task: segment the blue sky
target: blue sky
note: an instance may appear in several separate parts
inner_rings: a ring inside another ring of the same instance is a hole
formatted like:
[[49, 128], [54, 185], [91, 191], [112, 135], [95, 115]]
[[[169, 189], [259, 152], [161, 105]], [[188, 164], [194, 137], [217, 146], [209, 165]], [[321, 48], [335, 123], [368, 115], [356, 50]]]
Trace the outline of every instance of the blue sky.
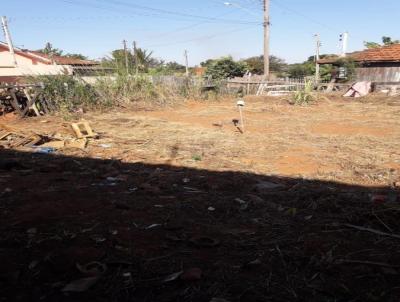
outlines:
[[[153, 50], [156, 57], [183, 63], [183, 51], [188, 49], [190, 65], [194, 65], [208, 58], [215, 58], [229, 54], [238, 59], [261, 54], [263, 45], [261, 0], [231, 0], [232, 6], [223, 5], [227, 0], [34, 0], [2, 1], [0, 13], [10, 19], [10, 28], [15, 45], [31, 49], [41, 48], [48, 40], [56, 47], [71, 53], [82, 53], [93, 58], [99, 58], [106, 55], [113, 49], [121, 48], [122, 40], [126, 39], [130, 46], [134, 39], [139, 46]], [[314, 52], [314, 34], [319, 32], [323, 44], [322, 53], [339, 53], [339, 33], [346, 31], [350, 32], [349, 51], [363, 49], [363, 41], [379, 41], [384, 34], [399, 40], [400, 0], [338, 0], [334, 1], [308, 0], [271, 0], [271, 53], [284, 59], [290, 63], [303, 61]]]

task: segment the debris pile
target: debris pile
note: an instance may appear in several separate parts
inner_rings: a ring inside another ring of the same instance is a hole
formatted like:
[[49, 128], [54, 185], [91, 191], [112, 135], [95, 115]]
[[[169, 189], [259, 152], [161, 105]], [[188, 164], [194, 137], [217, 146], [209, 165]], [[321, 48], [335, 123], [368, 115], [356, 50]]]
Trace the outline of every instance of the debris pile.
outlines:
[[85, 121], [77, 123], [71, 123], [71, 129], [75, 136], [67, 136], [57, 133], [46, 135], [31, 132], [25, 133], [20, 131], [16, 131], [6, 126], [0, 125], [0, 149], [16, 149], [20, 148], [25, 149], [30, 149], [40, 153], [51, 153], [57, 150], [67, 148], [72, 148], [85, 149], [87, 146], [89, 138], [95, 138], [98, 136], [93, 131], [88, 122]]
[[24, 117], [30, 115], [38, 116], [46, 114], [54, 110], [53, 106], [44, 97], [42, 93], [43, 85], [39, 84], [8, 84], [6, 85], [0, 85], [0, 115], [4, 115], [11, 112], [16, 112], [20, 117]]

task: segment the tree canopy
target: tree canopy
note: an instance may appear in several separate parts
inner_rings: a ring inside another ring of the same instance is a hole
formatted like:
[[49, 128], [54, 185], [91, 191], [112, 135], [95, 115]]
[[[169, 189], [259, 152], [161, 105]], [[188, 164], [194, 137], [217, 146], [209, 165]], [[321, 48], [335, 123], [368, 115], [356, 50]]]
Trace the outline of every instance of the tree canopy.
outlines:
[[378, 48], [384, 46], [386, 46], [395, 44], [399, 44], [400, 42], [400, 40], [392, 40], [392, 38], [387, 36], [383, 36], [382, 39], [382, 44], [375, 42], [367, 42], [369, 41], [364, 42], [364, 46], [369, 49]]
[[64, 54], [64, 51], [61, 49], [53, 47], [54, 46], [50, 43], [48, 41], [43, 49], [36, 50], [38, 51], [49, 56], [59, 56], [78, 59], [84, 60], [88, 59], [88, 57], [81, 54], [69, 53]]
[[[260, 56], [256, 56], [252, 57], [242, 60], [242, 61], [246, 63], [248, 67], [248, 70], [253, 74], [263, 74], [264, 72], [264, 57], [265, 56], [261, 55]], [[281, 73], [285, 71], [287, 67], [287, 63], [282, 59], [276, 56], [272, 55], [270, 57], [270, 71], [276, 73]]]
[[[288, 66], [287, 75], [288, 76], [292, 78], [301, 78], [309, 76], [314, 76], [316, 71], [315, 68], [315, 56], [310, 56], [305, 62], [301, 63], [291, 64]], [[328, 65], [320, 65], [320, 77], [323, 79], [330, 79], [331, 74], [332, 70], [332, 66]], [[333, 55], [328, 54], [324, 54], [319, 57], [322, 59], [326, 57], [332, 57]]]
[[56, 48], [54, 48], [52, 44], [48, 42], [44, 45], [46, 46], [42, 49], [37, 50], [37, 51], [47, 55], [53, 55], [62, 56], [63, 52], [63, 50]]
[[232, 57], [228, 56], [229, 57], [225, 57], [215, 60], [207, 61], [207, 64], [202, 66], [207, 67], [206, 76], [210, 76], [214, 79], [223, 79], [228, 78], [239, 77], [243, 76], [246, 72], [247, 68], [247, 63], [234, 61]]

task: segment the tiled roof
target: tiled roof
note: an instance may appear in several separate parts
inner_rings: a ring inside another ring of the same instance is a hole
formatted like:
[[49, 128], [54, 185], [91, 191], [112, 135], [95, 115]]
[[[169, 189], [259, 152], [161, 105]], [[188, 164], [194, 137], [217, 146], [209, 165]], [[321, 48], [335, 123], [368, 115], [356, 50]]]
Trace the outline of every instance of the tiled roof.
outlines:
[[61, 65], [96, 65], [98, 64], [94, 61], [77, 59], [77, 58], [64, 57], [55, 55], [51, 56], [48, 55], [37, 51], [28, 51], [28, 52], [41, 57], [55, 62], [56, 64]]
[[[54, 62], [59, 65], [72, 65], [89, 66], [98, 65], [98, 63], [94, 61], [88, 60], [84, 60], [73, 58], [58, 56], [54, 56], [50, 57], [50, 56], [40, 52], [36, 51], [25, 50], [13, 47], [16, 54], [19, 54], [27, 57], [31, 57], [35, 59], [42, 59], [40, 60], [47, 64], [52, 64], [52, 62]], [[3, 42], [0, 42], [0, 47], [6, 48], [7, 50], [9, 49], [7, 44]]]
[[[348, 54], [347, 57], [352, 59], [357, 62], [400, 62], [400, 44], [394, 44], [377, 48], [369, 49]], [[319, 61], [320, 64], [326, 64], [335, 63], [340, 57], [333, 57], [331, 58], [326, 58]]]

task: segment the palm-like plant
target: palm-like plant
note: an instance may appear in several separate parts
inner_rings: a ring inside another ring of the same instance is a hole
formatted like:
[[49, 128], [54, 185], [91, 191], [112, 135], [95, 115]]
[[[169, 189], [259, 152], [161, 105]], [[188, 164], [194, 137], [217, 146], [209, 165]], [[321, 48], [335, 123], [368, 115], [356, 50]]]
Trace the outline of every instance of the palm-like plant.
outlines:
[[134, 64], [137, 70], [142, 72], [146, 72], [151, 65], [154, 60], [152, 57], [153, 53], [152, 51], [149, 51], [145, 49], [139, 48], [137, 48], [135, 53], [134, 56]]

